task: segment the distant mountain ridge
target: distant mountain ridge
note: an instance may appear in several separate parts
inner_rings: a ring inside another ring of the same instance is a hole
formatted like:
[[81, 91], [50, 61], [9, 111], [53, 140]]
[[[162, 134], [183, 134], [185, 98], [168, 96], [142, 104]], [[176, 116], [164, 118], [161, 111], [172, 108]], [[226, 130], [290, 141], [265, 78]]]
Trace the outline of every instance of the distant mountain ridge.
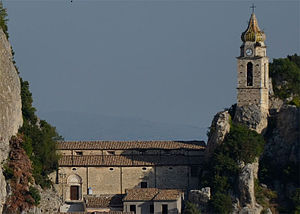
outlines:
[[63, 136], [65, 140], [75, 141], [92, 140], [118, 140], [122, 141], [131, 140], [206, 140], [206, 128], [201, 128], [196, 126], [180, 124], [172, 124], [156, 122], [135, 118], [128, 118], [109, 116], [99, 115], [88, 113], [82, 113], [66, 111], [55, 111], [53, 112], [40, 112], [39, 115], [41, 119], [45, 119], [55, 126], [56, 126], [58, 132]]

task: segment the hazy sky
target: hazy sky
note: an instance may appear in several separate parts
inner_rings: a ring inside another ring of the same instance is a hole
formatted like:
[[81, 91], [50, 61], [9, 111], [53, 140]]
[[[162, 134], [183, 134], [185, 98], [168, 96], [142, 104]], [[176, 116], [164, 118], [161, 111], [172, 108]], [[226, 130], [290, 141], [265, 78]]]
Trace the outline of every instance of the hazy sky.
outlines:
[[[251, 12], [250, 7], [253, 1], [174, 1], [170, 0], [148, 1], [109, 1], [91, 0], [55, 1], [13, 1], [3, 1], [8, 11], [10, 40], [14, 49], [17, 63], [22, 77], [30, 82], [35, 107], [41, 112], [50, 112], [60, 110], [76, 112], [86, 112], [103, 115], [140, 118], [157, 122], [166, 122], [172, 124], [185, 124], [208, 128], [214, 114], [236, 102], [236, 58], [239, 54], [239, 48], [241, 44], [240, 35], [246, 28]], [[254, 1], [259, 25], [266, 33], [267, 55], [271, 58], [284, 57], [289, 54], [299, 53], [300, 8], [299, 1]]]

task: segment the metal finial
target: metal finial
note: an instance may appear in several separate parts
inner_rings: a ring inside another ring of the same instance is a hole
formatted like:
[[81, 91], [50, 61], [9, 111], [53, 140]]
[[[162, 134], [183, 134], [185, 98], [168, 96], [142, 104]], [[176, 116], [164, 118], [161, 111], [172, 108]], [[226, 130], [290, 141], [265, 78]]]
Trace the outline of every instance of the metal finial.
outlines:
[[254, 2], [250, 8], [252, 9], [252, 12], [253, 14], [256, 7], [254, 4]]

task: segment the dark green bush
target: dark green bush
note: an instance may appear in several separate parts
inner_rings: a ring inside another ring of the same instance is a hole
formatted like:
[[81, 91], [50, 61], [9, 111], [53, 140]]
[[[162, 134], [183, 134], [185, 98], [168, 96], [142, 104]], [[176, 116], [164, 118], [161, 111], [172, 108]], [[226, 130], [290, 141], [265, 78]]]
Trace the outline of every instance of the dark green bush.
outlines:
[[21, 94], [22, 102], [23, 124], [19, 131], [24, 135], [24, 143], [22, 144], [25, 151], [29, 158], [31, 159], [33, 167], [33, 175], [37, 184], [41, 185], [43, 187], [50, 187], [51, 183], [48, 177], [50, 173], [57, 169], [58, 165], [58, 161], [59, 157], [56, 152], [56, 140], [63, 140], [56, 131], [55, 127], [53, 127], [44, 120], [37, 121], [39, 120], [35, 114], [36, 109], [32, 105], [32, 95], [29, 89], [29, 82], [21, 80]]
[[38, 205], [40, 202], [41, 197], [39, 192], [38, 189], [33, 186], [30, 186], [29, 191], [29, 193], [34, 200], [34, 205]]
[[274, 59], [272, 63], [270, 63], [270, 67], [269, 72], [272, 79], [273, 88], [275, 95], [276, 96], [284, 100], [289, 97], [293, 97], [293, 100], [289, 103], [299, 107], [300, 101], [299, 103], [300, 97], [300, 56], [295, 55], [291, 56], [289, 56], [286, 58]]
[[201, 214], [200, 210], [196, 207], [196, 205], [188, 201], [185, 203], [185, 205], [184, 214]]
[[3, 170], [3, 174], [6, 180], [12, 179], [14, 177], [14, 173], [13, 169], [8, 166], [7, 164], [3, 164], [2, 169]]
[[231, 213], [232, 209], [232, 203], [231, 198], [229, 195], [222, 193], [218, 192], [216, 193], [215, 193], [210, 201], [210, 207], [212, 208], [213, 212], [214, 213], [223, 214], [227, 214]]

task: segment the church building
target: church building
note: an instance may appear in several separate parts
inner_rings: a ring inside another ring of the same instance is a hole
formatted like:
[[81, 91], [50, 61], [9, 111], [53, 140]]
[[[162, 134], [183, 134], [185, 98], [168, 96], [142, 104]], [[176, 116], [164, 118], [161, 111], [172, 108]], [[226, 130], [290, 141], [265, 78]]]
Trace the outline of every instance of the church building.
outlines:
[[[199, 189], [199, 173], [204, 162], [206, 145], [204, 141], [88, 141], [76, 142], [58, 142], [58, 153], [62, 155], [59, 164], [59, 169], [52, 176], [55, 186], [63, 201], [68, 202], [84, 202], [87, 209], [97, 211], [111, 211], [141, 213], [181, 213], [181, 202], [190, 190]], [[269, 82], [268, 67], [268, 58], [266, 54], [265, 33], [259, 28], [254, 11], [251, 15], [247, 29], [241, 36], [243, 43], [240, 49], [240, 55], [237, 59], [237, 109], [254, 108], [260, 116], [259, 124], [254, 128], [259, 132], [267, 126]], [[256, 116], [249, 113], [249, 117]]]

